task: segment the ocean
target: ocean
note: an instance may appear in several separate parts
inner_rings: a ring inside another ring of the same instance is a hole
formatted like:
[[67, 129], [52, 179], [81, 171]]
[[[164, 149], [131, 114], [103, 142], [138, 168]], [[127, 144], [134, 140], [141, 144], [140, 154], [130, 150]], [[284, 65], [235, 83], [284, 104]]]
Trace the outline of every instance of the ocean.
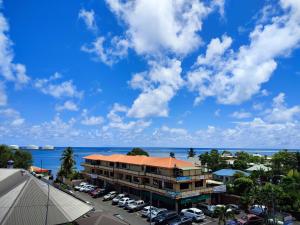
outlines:
[[[33, 165], [51, 170], [53, 175], [55, 175], [59, 169], [60, 165], [60, 159], [63, 151], [66, 147], [55, 147], [55, 150], [26, 150], [32, 153], [33, 159]], [[76, 164], [76, 169], [80, 170], [84, 169], [79, 165], [84, 161], [83, 157], [92, 154], [101, 154], [105, 155], [116, 154], [125, 154], [133, 148], [131, 147], [73, 147]], [[190, 148], [182, 148], [148, 147], [142, 147], [152, 156], [168, 157], [170, 152], [174, 152], [176, 158], [185, 160], [187, 157], [187, 152]], [[256, 153], [269, 156], [279, 151], [279, 149], [242, 149], [232, 148], [230, 149], [224, 148], [218, 150], [220, 151], [227, 150], [233, 153], [237, 152], [242, 150], [253, 154]], [[211, 148], [194, 148], [194, 149], [198, 155], [206, 152], [211, 150]], [[300, 151], [300, 150], [290, 150], [293, 151]]]

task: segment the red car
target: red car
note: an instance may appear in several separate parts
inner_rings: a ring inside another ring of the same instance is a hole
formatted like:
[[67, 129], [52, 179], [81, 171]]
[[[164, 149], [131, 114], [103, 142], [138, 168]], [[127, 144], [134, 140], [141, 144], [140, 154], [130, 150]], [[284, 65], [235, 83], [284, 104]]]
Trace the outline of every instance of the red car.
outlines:
[[264, 220], [264, 219], [260, 217], [253, 214], [249, 214], [245, 216], [244, 216], [240, 219], [238, 219], [238, 224], [241, 225], [259, 225], [263, 224]]

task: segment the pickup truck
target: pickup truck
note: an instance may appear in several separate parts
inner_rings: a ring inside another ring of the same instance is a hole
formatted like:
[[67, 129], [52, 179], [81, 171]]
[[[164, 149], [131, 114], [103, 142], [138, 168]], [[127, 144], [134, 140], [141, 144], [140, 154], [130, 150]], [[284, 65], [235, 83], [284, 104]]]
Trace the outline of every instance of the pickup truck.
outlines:
[[136, 201], [128, 205], [127, 208], [129, 212], [133, 212], [138, 211], [144, 208], [144, 207], [148, 204], [143, 201], [143, 200], [140, 200]]

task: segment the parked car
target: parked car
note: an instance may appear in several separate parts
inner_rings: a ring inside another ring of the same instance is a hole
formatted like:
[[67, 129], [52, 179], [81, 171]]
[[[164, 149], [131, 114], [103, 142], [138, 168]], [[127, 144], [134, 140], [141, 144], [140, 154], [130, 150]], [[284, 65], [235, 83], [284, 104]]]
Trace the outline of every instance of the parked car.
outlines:
[[249, 214], [242, 217], [243, 218], [238, 219], [238, 225], [260, 225], [264, 223], [264, 219], [263, 218], [253, 214]]
[[125, 194], [120, 194], [118, 195], [112, 199], [112, 204], [114, 205], [118, 204], [119, 200], [120, 200], [125, 197]]
[[126, 203], [130, 200], [132, 200], [130, 198], [126, 197], [123, 198], [118, 201], [118, 206], [120, 207], [124, 207]]
[[141, 216], [144, 217], [148, 217], [148, 216], [150, 213], [151, 212], [159, 210], [158, 209], [158, 208], [151, 206], [145, 206], [141, 211]]
[[252, 205], [249, 209], [249, 213], [252, 214], [259, 216], [263, 216], [266, 215], [267, 211], [267, 207], [263, 205]]
[[105, 194], [106, 190], [104, 189], [95, 189], [94, 191], [90, 192], [90, 194], [93, 198], [97, 198]]
[[132, 203], [133, 204], [128, 204], [127, 207], [130, 213], [131, 212], [138, 211], [142, 209], [146, 206], [146, 204], [143, 200], [139, 200]]
[[198, 208], [206, 215], [212, 217], [217, 217], [216, 206], [214, 205], [209, 205], [205, 203], [199, 203], [197, 208]]
[[154, 218], [153, 218], [152, 222], [153, 221], [155, 225], [164, 225], [169, 221], [173, 219], [178, 216], [177, 212], [175, 211], [165, 211], [161, 213]]
[[103, 197], [103, 201], [107, 201], [112, 199], [116, 197], [117, 193], [116, 191], [112, 191], [110, 192]]
[[169, 225], [192, 225], [193, 222], [192, 218], [190, 218], [183, 216], [177, 216], [166, 223]]
[[85, 182], [81, 182], [80, 184], [74, 187], [74, 189], [78, 191], [79, 189], [86, 185], [87, 185], [89, 184]]
[[84, 189], [83, 188], [83, 192], [88, 193], [94, 190], [95, 190], [96, 186], [92, 185], [86, 185]]
[[127, 201], [124, 206], [124, 209], [127, 210], [129, 209], [129, 205], [134, 203], [136, 201], [132, 199], [131, 199]]
[[159, 208], [155, 211], [151, 211], [151, 213], [149, 213], [147, 217], [148, 217], [147, 220], [150, 221], [150, 220], [153, 221], [153, 219], [157, 218], [156, 217], [161, 215], [167, 211], [168, 211], [167, 209], [163, 208]]
[[266, 223], [269, 225], [292, 225], [294, 220], [294, 218], [290, 215], [292, 214], [286, 213], [276, 213], [275, 216], [272, 216], [268, 217]]
[[228, 204], [227, 207], [231, 209], [235, 214], [240, 214], [241, 211], [239, 206], [235, 204]]
[[186, 216], [184, 217], [193, 218], [191, 219], [195, 222], [199, 222], [204, 220], [205, 219], [205, 215], [204, 214], [200, 209], [194, 208], [187, 208], [189, 209], [185, 209], [181, 210], [181, 215]]

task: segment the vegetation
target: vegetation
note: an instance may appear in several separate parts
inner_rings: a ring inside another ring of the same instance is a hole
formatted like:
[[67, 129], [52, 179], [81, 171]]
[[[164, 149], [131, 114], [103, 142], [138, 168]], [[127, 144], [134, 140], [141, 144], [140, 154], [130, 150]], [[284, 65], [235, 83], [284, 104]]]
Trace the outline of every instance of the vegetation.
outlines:
[[129, 152], [126, 154], [132, 156], [138, 155], [142, 155], [149, 156], [148, 152], [147, 152], [141, 148], [134, 148]]
[[75, 169], [74, 168], [76, 163], [74, 159], [74, 153], [72, 148], [71, 147], [67, 147], [66, 150], [65, 148], [62, 154], [62, 157], [60, 158], [61, 164], [60, 170], [58, 171], [58, 175], [59, 177], [72, 178], [75, 171]]
[[230, 211], [228, 206], [218, 206], [216, 209], [216, 213], [218, 216], [218, 224], [221, 225], [226, 225], [227, 220], [232, 219], [236, 218], [235, 217], [235, 216], [232, 210], [231, 209]]
[[191, 147], [188, 151], [188, 159], [190, 157], [194, 157], [196, 154], [195, 150], [192, 148]]
[[206, 165], [209, 170], [211, 171], [215, 171], [220, 169], [228, 167], [227, 166], [226, 161], [222, 158], [218, 151], [219, 150], [213, 149], [209, 152], [207, 152], [203, 154], [199, 155], [199, 159], [200, 159], [202, 165]]
[[170, 152], [170, 154], [169, 154], [171, 158], [175, 158], [175, 153], [174, 152]]
[[14, 162], [14, 168], [18, 168], [29, 169], [29, 168], [32, 164], [32, 157], [31, 153], [26, 151], [20, 150], [15, 150], [11, 148], [6, 145], [0, 145], [0, 166], [1, 168], [5, 168], [7, 167], [7, 163], [9, 160], [13, 160]]

